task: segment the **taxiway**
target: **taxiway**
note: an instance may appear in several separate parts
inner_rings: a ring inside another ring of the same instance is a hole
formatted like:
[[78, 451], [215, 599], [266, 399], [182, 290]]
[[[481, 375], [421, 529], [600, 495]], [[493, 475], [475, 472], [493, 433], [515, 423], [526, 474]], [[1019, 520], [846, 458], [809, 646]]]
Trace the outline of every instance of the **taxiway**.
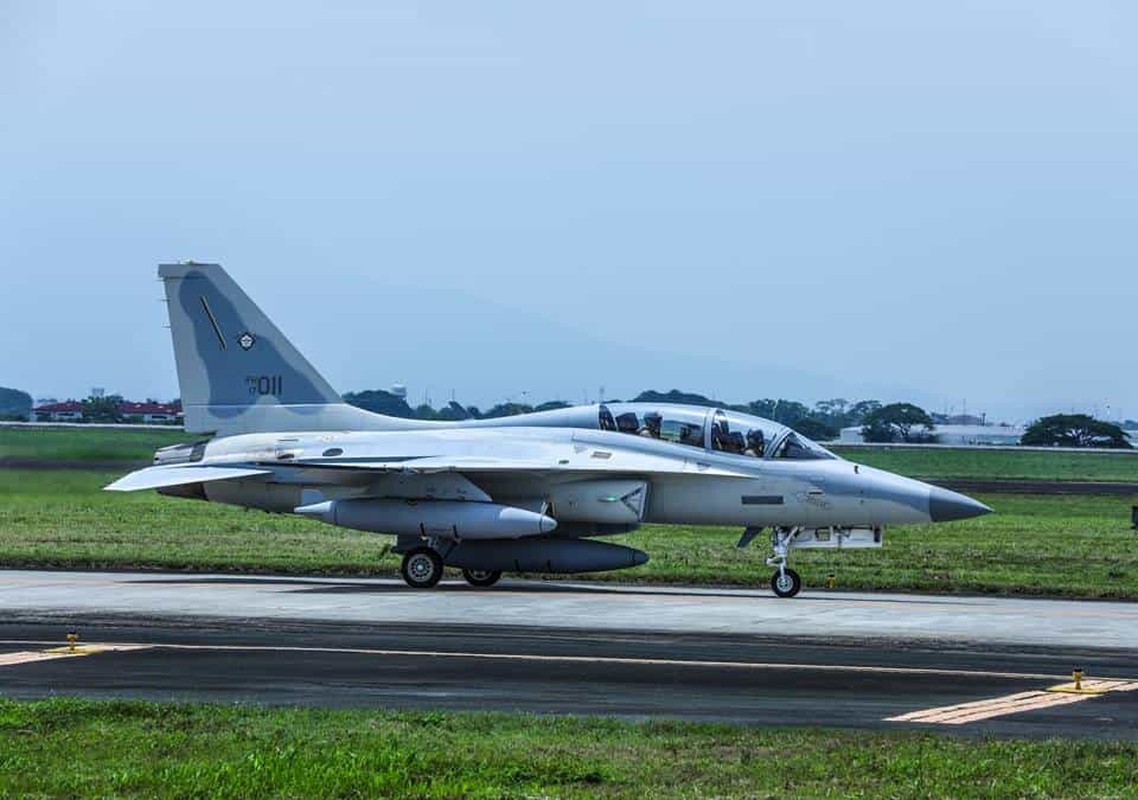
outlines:
[[[1067, 735], [1138, 739], [1138, 603], [810, 592], [782, 601], [761, 591], [568, 585], [513, 580], [487, 591], [447, 582], [437, 591], [415, 592], [391, 580], [285, 578], [174, 574], [2, 571], [0, 575], [0, 694], [16, 697], [64, 695], [361, 707], [400, 707], [600, 714], [637, 718], [676, 718], [770, 725], [812, 724], [883, 728], [925, 727], [956, 732], [1035, 736]], [[1069, 682], [1072, 668], [1083, 668], [1091, 693], [1048, 691]], [[59, 649], [72, 628], [81, 635], [78, 654]]]

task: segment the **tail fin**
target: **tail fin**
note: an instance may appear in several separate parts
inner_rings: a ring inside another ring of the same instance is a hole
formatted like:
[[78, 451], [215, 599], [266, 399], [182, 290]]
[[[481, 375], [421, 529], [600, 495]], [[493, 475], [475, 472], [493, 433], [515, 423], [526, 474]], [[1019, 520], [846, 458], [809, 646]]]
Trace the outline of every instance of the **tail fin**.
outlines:
[[357, 416], [323, 378], [218, 264], [187, 263], [159, 265], [159, 275], [164, 282], [186, 430], [197, 433], [231, 433], [278, 430], [308, 430], [350, 427], [349, 418]]

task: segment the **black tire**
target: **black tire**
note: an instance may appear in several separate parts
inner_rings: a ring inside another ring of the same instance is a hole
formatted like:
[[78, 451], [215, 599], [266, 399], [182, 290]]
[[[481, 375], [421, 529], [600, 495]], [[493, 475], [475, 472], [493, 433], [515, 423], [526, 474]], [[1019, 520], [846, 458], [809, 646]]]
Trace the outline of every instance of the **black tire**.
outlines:
[[401, 567], [401, 575], [409, 587], [419, 589], [425, 589], [434, 587], [442, 577], [444, 567], [442, 557], [434, 550], [427, 547], [419, 547], [409, 551], [404, 555]]
[[492, 586], [498, 582], [502, 575], [501, 571], [480, 570], [462, 569], [463, 578], [471, 585], [477, 587], [488, 587]]
[[785, 598], [793, 597], [798, 594], [802, 586], [802, 582], [798, 573], [792, 569], [786, 568], [782, 573], [777, 571], [772, 575], [771, 582], [771, 587], [773, 591], [778, 597]]

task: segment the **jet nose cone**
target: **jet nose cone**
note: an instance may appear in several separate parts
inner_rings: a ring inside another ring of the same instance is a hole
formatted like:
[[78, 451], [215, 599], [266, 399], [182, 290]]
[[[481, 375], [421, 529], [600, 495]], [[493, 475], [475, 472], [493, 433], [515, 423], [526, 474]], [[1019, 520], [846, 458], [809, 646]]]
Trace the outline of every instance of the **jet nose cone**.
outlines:
[[992, 509], [986, 505], [964, 495], [942, 488], [933, 486], [930, 491], [929, 511], [931, 520], [935, 522], [944, 522], [965, 519], [991, 513]]

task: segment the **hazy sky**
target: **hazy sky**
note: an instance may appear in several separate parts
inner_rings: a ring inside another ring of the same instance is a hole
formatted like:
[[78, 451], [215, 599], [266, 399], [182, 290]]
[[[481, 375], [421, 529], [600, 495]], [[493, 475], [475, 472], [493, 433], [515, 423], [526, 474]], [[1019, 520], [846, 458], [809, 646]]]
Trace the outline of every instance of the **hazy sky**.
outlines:
[[507, 398], [580, 400], [676, 387], [740, 401], [761, 397], [902, 399], [1013, 420], [1070, 408], [1138, 418], [1138, 47], [1138, 4], [1087, 1], [676, 3], [258, 3], [4, 2], [0, 14], [0, 383], [44, 396], [78, 396], [94, 385], [135, 397], [178, 394], [155, 264], [180, 259], [221, 262], [340, 390], [408, 384], [411, 401], [457, 399], [485, 406]]

